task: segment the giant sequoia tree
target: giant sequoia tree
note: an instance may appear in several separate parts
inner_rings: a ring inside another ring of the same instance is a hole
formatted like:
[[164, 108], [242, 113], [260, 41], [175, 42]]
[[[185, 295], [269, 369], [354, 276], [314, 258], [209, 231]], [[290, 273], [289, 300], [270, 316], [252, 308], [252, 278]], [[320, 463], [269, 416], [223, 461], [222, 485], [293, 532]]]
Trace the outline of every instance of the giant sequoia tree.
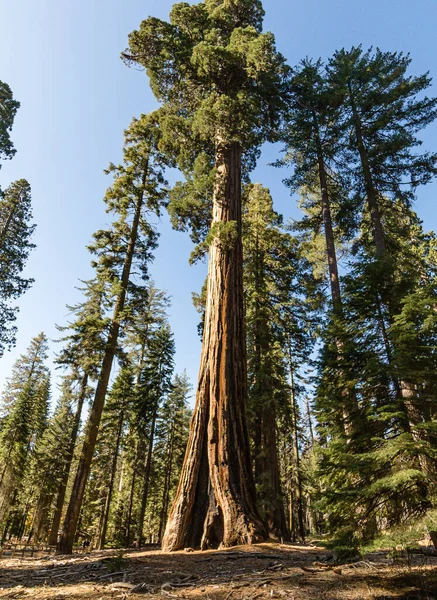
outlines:
[[[167, 144], [173, 149], [177, 164], [186, 172], [190, 170], [190, 160], [201, 152], [206, 165], [211, 161], [215, 168], [212, 180], [212, 223], [206, 242], [209, 247], [208, 285], [201, 361], [195, 411], [182, 474], [163, 540], [164, 550], [174, 550], [186, 546], [205, 548], [219, 544], [229, 545], [258, 541], [265, 537], [266, 531], [256, 509], [255, 490], [251, 468], [245, 410], [247, 393], [245, 340], [243, 305], [241, 225], [241, 187], [242, 169], [252, 164], [261, 143], [272, 137], [281, 109], [280, 89], [285, 69], [283, 58], [275, 50], [273, 34], [262, 32], [263, 9], [260, 0], [206, 0], [198, 5], [176, 4], [172, 9], [169, 23], [153, 18], [143, 21], [139, 30], [129, 35], [130, 48], [124, 55], [126, 60], [145, 67], [156, 97], [164, 103], [165, 118], [162, 123]], [[206, 207], [197, 201], [197, 210], [190, 216], [194, 221]]]

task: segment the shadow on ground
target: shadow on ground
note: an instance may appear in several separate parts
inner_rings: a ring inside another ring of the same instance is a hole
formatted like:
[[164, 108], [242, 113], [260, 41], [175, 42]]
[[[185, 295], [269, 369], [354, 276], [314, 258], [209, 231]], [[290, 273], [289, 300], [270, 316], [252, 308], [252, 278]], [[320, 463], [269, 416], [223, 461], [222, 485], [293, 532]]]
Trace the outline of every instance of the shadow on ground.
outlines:
[[270, 543], [253, 546], [244, 546], [220, 551], [163, 553], [159, 551], [126, 551], [122, 556], [114, 551], [94, 552], [89, 555], [58, 556], [41, 559], [0, 559], [0, 598], [37, 598], [41, 600], [103, 600], [107, 598], [140, 599], [175, 598], [215, 600], [260, 600], [270, 598], [286, 598], [290, 600], [437, 600], [437, 557], [417, 557], [414, 564], [391, 564], [389, 557], [383, 556], [378, 563], [365, 561], [340, 566], [330, 565], [328, 552], [321, 547]]

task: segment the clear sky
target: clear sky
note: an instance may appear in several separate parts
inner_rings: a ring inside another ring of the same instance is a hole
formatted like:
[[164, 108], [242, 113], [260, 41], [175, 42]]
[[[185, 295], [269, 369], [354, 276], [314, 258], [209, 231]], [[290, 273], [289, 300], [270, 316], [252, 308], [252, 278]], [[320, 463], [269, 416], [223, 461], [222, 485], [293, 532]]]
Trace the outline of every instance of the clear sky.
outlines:
[[[133, 117], [156, 108], [145, 73], [125, 67], [118, 55], [127, 46], [127, 36], [149, 14], [166, 19], [173, 2], [167, 0], [0, 0], [0, 80], [7, 82], [21, 105], [12, 134], [17, 153], [13, 160], [2, 164], [0, 184], [4, 189], [12, 180], [23, 177], [29, 180], [32, 190], [37, 249], [32, 253], [26, 273], [36, 279], [34, 286], [20, 301], [17, 347], [0, 359], [0, 390], [9, 375], [14, 361], [26, 348], [31, 338], [42, 330], [53, 340], [58, 336], [54, 323], [65, 324], [67, 317], [66, 304], [73, 304], [79, 299], [78, 280], [90, 277], [89, 255], [85, 248], [93, 232], [109, 223], [101, 200], [110, 180], [102, 173], [108, 163], [120, 161], [124, 130]], [[336, 49], [361, 44], [366, 48], [373, 45], [385, 50], [410, 52], [413, 58], [412, 71], [416, 74], [428, 71], [437, 79], [437, 0], [368, 0], [361, 2], [350, 0], [264, 0], [265, 26], [276, 35], [278, 48], [293, 65], [306, 56], [328, 58]], [[172, 296], [171, 322], [177, 346], [176, 366], [179, 371], [185, 368], [195, 385], [201, 345], [197, 335], [198, 316], [191, 303], [191, 292], [200, 290], [206, 266], [188, 267], [191, 244], [187, 234], [172, 232], [167, 219], [162, 218], [160, 244], [151, 272], [156, 284]], [[278, 156], [278, 147], [267, 147], [252, 178], [271, 188], [277, 209], [287, 217], [297, 216], [296, 204], [280, 181], [286, 174], [267, 165]], [[427, 229], [437, 229], [436, 199], [437, 185], [433, 184], [419, 191], [416, 208]], [[435, 123], [423, 136], [426, 149], [437, 149], [437, 128]], [[431, 93], [437, 94], [435, 84]]]

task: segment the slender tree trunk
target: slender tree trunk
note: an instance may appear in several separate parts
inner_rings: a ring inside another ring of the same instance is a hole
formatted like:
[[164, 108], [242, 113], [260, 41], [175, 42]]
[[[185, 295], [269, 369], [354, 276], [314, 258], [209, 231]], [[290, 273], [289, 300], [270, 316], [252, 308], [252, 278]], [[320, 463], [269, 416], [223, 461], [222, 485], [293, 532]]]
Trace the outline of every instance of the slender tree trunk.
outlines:
[[65, 518], [61, 537], [58, 547], [59, 552], [65, 554], [72, 554], [74, 537], [85, 492], [85, 488], [89, 473], [96, 442], [107, 391], [113, 362], [117, 347], [118, 336], [120, 328], [120, 319], [124, 306], [137, 237], [142, 207], [144, 200], [142, 189], [136, 200], [135, 211], [126, 252], [120, 284], [120, 291], [115, 305], [99, 377], [95, 393], [94, 401], [90, 411], [84, 438], [84, 442], [72, 491], [69, 504]]
[[21, 541], [24, 535], [26, 521], [27, 521], [28, 514], [31, 506], [31, 502], [29, 500], [25, 506], [22, 516], [20, 524], [18, 528], [17, 534], [17, 538]]
[[334, 235], [332, 221], [329, 193], [328, 190], [327, 177], [323, 151], [317, 117], [313, 110], [313, 118], [315, 134], [317, 153], [319, 179], [322, 205], [322, 217], [324, 226], [326, 249], [331, 291], [334, 313], [340, 316], [343, 315], [339, 277]]
[[290, 536], [286, 521], [284, 507], [279, 465], [279, 459], [277, 445], [277, 431], [276, 408], [275, 404], [272, 404], [263, 410], [263, 426], [262, 430], [263, 464], [262, 470], [264, 482], [268, 481], [269, 498], [265, 497], [265, 514], [269, 529], [278, 539], [290, 540]]
[[118, 424], [116, 441], [114, 451], [111, 468], [110, 480], [106, 497], [105, 502], [102, 519], [101, 526], [99, 530], [98, 542], [97, 546], [99, 550], [103, 549], [105, 545], [109, 514], [112, 497], [119, 451], [121, 436], [123, 427], [124, 415], [124, 410], [121, 409]]
[[[324, 227], [326, 249], [332, 301], [334, 315], [339, 319], [343, 319], [344, 314], [343, 310], [334, 235], [325, 161], [316, 112], [312, 111], [317, 154], [318, 168], [322, 208], [322, 216]], [[349, 389], [345, 387], [342, 389], [343, 405], [343, 427], [347, 440], [350, 441], [354, 431], [357, 427], [356, 419], [359, 409], [355, 389]], [[336, 340], [336, 344], [338, 352], [338, 361], [340, 365], [343, 361], [345, 346], [344, 340], [339, 336]]]
[[349, 97], [352, 111], [354, 127], [358, 151], [360, 156], [364, 185], [367, 197], [367, 201], [369, 208], [372, 225], [373, 234], [376, 251], [379, 257], [383, 256], [385, 252], [385, 243], [382, 224], [378, 204], [378, 195], [373, 183], [373, 179], [367, 150], [363, 138], [361, 120], [356, 105], [350, 80], [348, 81]]
[[307, 395], [305, 400], [306, 404], [308, 422], [309, 426], [310, 437], [311, 443], [311, 449], [312, 447], [313, 449], [315, 440], [314, 435], [312, 420], [311, 408], [310, 407], [309, 396]]
[[29, 544], [32, 537], [37, 544], [40, 541], [47, 530], [47, 524], [48, 514], [53, 498], [53, 493], [41, 491], [34, 511], [33, 520], [27, 542]]
[[66, 466], [59, 487], [57, 497], [55, 510], [52, 521], [48, 541], [48, 545], [56, 545], [58, 540], [58, 535], [66, 491], [72, 463], [74, 456], [74, 450], [78, 434], [84, 402], [86, 397], [88, 381], [88, 373], [83, 374], [73, 425], [67, 457]]
[[130, 534], [131, 530], [132, 513], [133, 507], [133, 503], [136, 481], [137, 469], [136, 465], [139, 451], [139, 444], [137, 443], [135, 455], [135, 459], [133, 468], [131, 484], [129, 500], [128, 512], [127, 517], [126, 527], [125, 546], [129, 548], [131, 536]]
[[292, 454], [288, 445], [285, 440], [285, 435], [282, 449], [282, 453], [284, 473], [286, 484], [287, 496], [286, 500], [287, 516], [287, 522], [292, 541], [296, 541], [295, 523], [294, 514], [294, 488], [293, 471]]
[[[213, 226], [219, 229], [209, 249], [208, 286], [201, 360], [196, 402], [187, 449], [179, 483], [163, 539], [163, 549], [167, 551], [176, 550], [188, 546], [205, 548], [222, 544], [226, 546], [260, 541], [266, 538], [266, 531], [256, 508], [255, 489], [252, 471], [246, 419], [247, 385], [243, 293], [241, 226], [241, 146], [235, 142], [228, 145], [218, 144], [216, 150], [216, 181], [213, 199]], [[227, 228], [220, 232], [221, 225]]]
[[290, 350], [289, 362], [290, 374], [291, 404], [294, 435], [293, 437], [294, 441], [294, 448], [296, 473], [297, 491], [298, 492], [297, 503], [298, 530], [301, 541], [305, 541], [305, 530], [303, 504], [303, 494], [300, 461], [298, 430], [298, 413], [297, 411], [293, 369], [291, 353], [291, 347]]
[[250, 427], [254, 449], [254, 463], [255, 481], [260, 490], [258, 500], [259, 504], [262, 508], [262, 513], [270, 532], [277, 538], [289, 539], [289, 532], [285, 516], [278, 455], [277, 448], [277, 432], [276, 407], [270, 374], [263, 373], [262, 359], [269, 351], [269, 323], [261, 315], [260, 297], [265, 289], [265, 259], [257, 237], [255, 243], [255, 289], [254, 358], [253, 362], [254, 384], [256, 392], [252, 401], [252, 410], [256, 414]]
[[159, 541], [163, 540], [162, 539], [162, 534], [167, 517], [168, 513], [168, 509], [170, 488], [171, 475], [173, 467], [174, 446], [175, 432], [175, 424], [173, 419], [170, 436], [168, 455], [166, 463], [166, 468], [163, 493], [158, 536]]
[[157, 415], [159, 398], [158, 396], [155, 403], [152, 418], [150, 432], [150, 436], [146, 458], [144, 474], [144, 482], [140, 512], [138, 525], [137, 544], [137, 548], [141, 547], [143, 536], [143, 532], [144, 520], [147, 503], [150, 479], [151, 466], [152, 462], [152, 456], [154, 439]]
[[0, 545], [3, 545], [6, 540], [8, 533], [12, 523], [12, 521], [10, 517], [7, 518], [6, 523], [3, 532], [0, 543]]

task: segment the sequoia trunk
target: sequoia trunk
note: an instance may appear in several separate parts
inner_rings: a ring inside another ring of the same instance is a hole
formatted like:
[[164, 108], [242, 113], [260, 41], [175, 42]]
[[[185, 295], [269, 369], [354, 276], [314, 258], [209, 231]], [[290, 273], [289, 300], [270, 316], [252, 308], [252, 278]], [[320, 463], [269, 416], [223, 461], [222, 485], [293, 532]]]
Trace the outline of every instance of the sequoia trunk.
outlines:
[[179, 484], [170, 514], [163, 540], [163, 550], [170, 551], [188, 546], [206, 548], [220, 545], [229, 546], [260, 541], [266, 538], [266, 530], [256, 509], [255, 488], [252, 471], [246, 420], [246, 400], [247, 394], [242, 265], [241, 217], [241, 147], [236, 141], [227, 145], [218, 142], [216, 149], [216, 180], [213, 200], [212, 239], [209, 253], [208, 284], [201, 360], [196, 401], [188, 444]]

